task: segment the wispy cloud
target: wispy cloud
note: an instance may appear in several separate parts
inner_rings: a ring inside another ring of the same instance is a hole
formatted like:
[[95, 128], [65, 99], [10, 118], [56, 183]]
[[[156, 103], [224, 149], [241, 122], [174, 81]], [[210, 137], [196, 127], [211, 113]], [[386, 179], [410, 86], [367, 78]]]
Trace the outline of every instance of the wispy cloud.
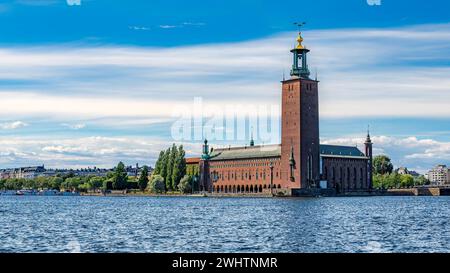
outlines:
[[163, 29], [170, 29], [177, 28], [177, 25], [160, 25], [159, 27]]
[[[294, 35], [290, 33], [255, 41], [226, 44], [192, 46], [173, 49], [133, 47], [85, 47], [1, 48], [0, 80], [23, 81], [21, 85], [13, 89], [9, 86], [1, 87], [0, 93], [10, 93], [34, 94], [38, 97], [45, 95], [51, 101], [53, 95], [56, 101], [61, 96], [74, 98], [73, 108], [78, 108], [81, 115], [86, 108], [76, 102], [85, 103], [81, 98], [105, 98], [124, 99], [121, 113], [134, 112], [133, 105], [124, 105], [136, 99], [140, 103], [164, 101], [189, 101], [195, 96], [202, 96], [211, 103], [221, 104], [223, 100], [267, 102], [279, 101], [279, 82], [284, 69], [287, 74], [291, 58], [288, 50], [292, 45]], [[448, 64], [450, 60], [450, 25], [435, 25], [389, 30], [356, 30], [313, 31], [305, 33], [306, 45], [311, 48], [311, 67], [314, 75], [316, 67], [319, 73], [321, 108], [321, 117], [393, 117], [409, 117], [422, 116], [435, 117], [450, 116], [450, 109], [445, 102], [450, 101], [450, 68]], [[30, 100], [28, 111], [39, 110], [42, 106]], [[6, 101], [1, 100], [0, 108], [9, 108]], [[168, 116], [172, 114], [167, 109], [159, 114]], [[24, 104], [28, 99], [22, 98]]]
[[150, 27], [140, 26], [129, 26], [129, 29], [139, 31], [148, 31], [152, 29]]
[[28, 126], [28, 124], [24, 122], [20, 121], [13, 121], [15, 122], [1, 123], [0, 124], [0, 128], [6, 130], [13, 130], [21, 128]]
[[78, 130], [82, 129], [86, 127], [86, 124], [82, 123], [72, 124], [64, 123], [60, 124], [64, 127], [66, 127], [73, 130]]
[[200, 22], [195, 22], [187, 21], [180, 24], [175, 24], [171, 25], [167, 24], [159, 25], [160, 28], [165, 29], [183, 28], [184, 27], [201, 27], [206, 26], [206, 23]]

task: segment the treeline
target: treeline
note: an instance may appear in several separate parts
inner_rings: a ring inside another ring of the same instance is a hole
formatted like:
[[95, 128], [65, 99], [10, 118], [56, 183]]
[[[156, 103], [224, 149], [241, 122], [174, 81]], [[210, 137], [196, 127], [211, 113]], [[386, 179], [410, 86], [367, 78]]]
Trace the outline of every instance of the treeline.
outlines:
[[8, 179], [0, 180], [0, 190], [21, 190], [25, 189], [44, 190], [76, 191], [81, 192], [103, 191], [116, 190], [137, 190], [146, 191], [157, 194], [171, 192], [191, 193], [198, 190], [198, 186], [197, 175], [187, 175], [185, 154], [186, 154], [182, 145], [178, 146], [174, 144], [166, 150], [161, 151], [153, 172], [150, 177], [148, 166], [144, 166], [139, 177], [129, 177], [127, 173], [125, 165], [121, 162], [110, 172], [105, 177], [93, 176], [79, 177], [72, 174], [62, 176], [50, 177], [39, 177], [35, 179]]
[[25, 189], [40, 190], [77, 191], [79, 192], [98, 191], [136, 189], [145, 190], [148, 184], [149, 178], [148, 179], [149, 171], [148, 166], [144, 166], [139, 178], [128, 177], [125, 166], [121, 161], [114, 170], [103, 177], [93, 175], [84, 177], [76, 176], [72, 173], [65, 175], [60, 175], [53, 177], [38, 177], [34, 179], [19, 179], [13, 178], [0, 180], [0, 190], [21, 190]]
[[428, 185], [430, 182], [423, 175], [417, 176], [413, 176], [409, 174], [400, 174], [394, 171], [393, 165], [390, 158], [385, 155], [379, 155], [374, 158], [373, 165], [373, 184], [374, 188], [379, 189], [407, 188], [410, 188], [415, 186]]
[[34, 190], [47, 190], [70, 191], [76, 191], [85, 192], [91, 190], [102, 189], [106, 188], [106, 183], [107, 177], [86, 176], [88, 177], [64, 177], [59, 176], [55, 177], [40, 177], [33, 179], [18, 179], [14, 178], [8, 179], [4, 179], [0, 180], [0, 190], [21, 190], [25, 189]]

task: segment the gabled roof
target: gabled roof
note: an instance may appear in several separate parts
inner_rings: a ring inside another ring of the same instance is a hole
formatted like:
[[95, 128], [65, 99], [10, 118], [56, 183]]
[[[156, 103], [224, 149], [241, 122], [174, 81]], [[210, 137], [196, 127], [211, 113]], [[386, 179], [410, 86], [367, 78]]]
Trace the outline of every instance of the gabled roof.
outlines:
[[360, 151], [357, 147], [349, 146], [328, 145], [320, 145], [320, 152], [321, 156], [336, 157], [361, 157], [366, 158], [365, 154]]
[[266, 158], [281, 157], [281, 145], [267, 145], [265, 146], [254, 146], [231, 148], [219, 149], [213, 150], [211, 161], [229, 160], [242, 159], [251, 159]]

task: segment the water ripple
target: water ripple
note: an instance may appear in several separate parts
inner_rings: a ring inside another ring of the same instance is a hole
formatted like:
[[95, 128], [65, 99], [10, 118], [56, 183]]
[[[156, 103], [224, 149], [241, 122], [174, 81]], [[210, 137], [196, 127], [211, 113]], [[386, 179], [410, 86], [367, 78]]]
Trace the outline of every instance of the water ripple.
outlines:
[[450, 197], [394, 197], [295, 199], [197, 198], [158, 198], [132, 197], [128, 198], [88, 197], [30, 197], [0, 196], [0, 252], [232, 252], [439, 252], [450, 252], [450, 229], [449, 225]]

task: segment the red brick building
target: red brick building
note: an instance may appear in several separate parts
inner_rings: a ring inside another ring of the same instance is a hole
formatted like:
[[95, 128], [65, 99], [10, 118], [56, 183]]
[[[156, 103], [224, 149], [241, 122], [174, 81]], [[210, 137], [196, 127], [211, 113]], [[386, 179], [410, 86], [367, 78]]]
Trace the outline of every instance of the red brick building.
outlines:
[[303, 39], [299, 33], [297, 47], [291, 50], [293, 57], [293, 63], [290, 78], [282, 81], [282, 93], [281, 144], [277, 145], [255, 146], [252, 138], [250, 146], [211, 150], [206, 139], [203, 148], [203, 152], [200, 161], [194, 160], [187, 161], [199, 165], [200, 187], [201, 191], [218, 192], [223, 194], [242, 193], [273, 193], [289, 195], [313, 189], [331, 189], [338, 193], [353, 191], [366, 191], [372, 189], [372, 145], [369, 134], [367, 137], [365, 154], [355, 147], [324, 145], [320, 145], [319, 136], [319, 114], [318, 81], [310, 79], [310, 73], [307, 60], [307, 55], [310, 51], [302, 45]]

